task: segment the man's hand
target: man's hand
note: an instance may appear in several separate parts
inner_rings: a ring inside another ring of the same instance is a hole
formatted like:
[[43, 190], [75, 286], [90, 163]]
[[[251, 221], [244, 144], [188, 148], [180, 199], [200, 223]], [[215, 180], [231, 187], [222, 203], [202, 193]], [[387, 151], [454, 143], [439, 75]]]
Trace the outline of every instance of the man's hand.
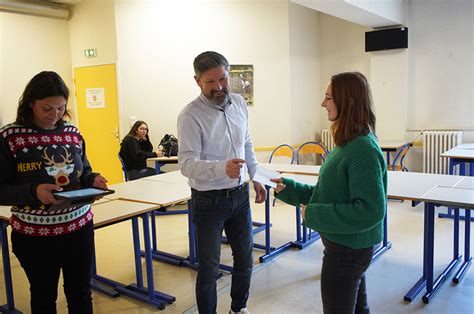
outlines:
[[39, 184], [36, 188], [36, 195], [42, 204], [48, 205], [49, 204], [57, 204], [62, 202], [62, 200], [57, 200], [52, 193], [54, 191], [60, 191], [64, 190], [59, 186], [54, 184]]
[[235, 179], [239, 178], [240, 174], [240, 171], [243, 166], [243, 165], [245, 162], [245, 160], [237, 158], [229, 160], [228, 160], [226, 164], [226, 173], [229, 178], [234, 179]]
[[260, 183], [256, 181], [253, 181], [254, 189], [256, 193], [255, 203], [261, 203], [265, 202], [267, 196], [267, 192], [264, 186]]

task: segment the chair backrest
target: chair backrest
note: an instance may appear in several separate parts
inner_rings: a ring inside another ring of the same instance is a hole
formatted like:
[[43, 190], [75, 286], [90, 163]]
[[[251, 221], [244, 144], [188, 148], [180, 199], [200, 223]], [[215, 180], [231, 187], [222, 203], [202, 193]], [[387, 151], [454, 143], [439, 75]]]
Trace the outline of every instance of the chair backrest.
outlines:
[[310, 141], [302, 144], [298, 149], [296, 155], [298, 165], [300, 162], [300, 156], [302, 155], [309, 154], [313, 154], [320, 155], [322, 159], [323, 163], [328, 153], [328, 152], [324, 144], [319, 142]]
[[270, 156], [269, 161], [270, 164], [271, 163], [273, 157], [282, 156], [290, 157], [291, 161], [290, 163], [293, 164], [295, 154], [293, 149], [290, 145], [286, 144], [282, 144], [280, 145], [274, 149]]
[[[404, 144], [397, 154], [393, 160], [390, 171], [391, 170], [398, 170], [396, 169], [403, 171], [408, 171], [408, 169], [407, 168], [403, 166], [403, 161], [407, 153], [412, 145], [413, 145], [412, 142], [407, 142], [409, 143]], [[396, 166], [398, 159], [400, 164], [399, 167]]]
[[126, 169], [125, 164], [123, 160], [120, 155], [120, 153], [118, 153], [118, 158], [121, 164], [122, 169], [124, 176], [125, 181], [129, 181], [128, 178]]

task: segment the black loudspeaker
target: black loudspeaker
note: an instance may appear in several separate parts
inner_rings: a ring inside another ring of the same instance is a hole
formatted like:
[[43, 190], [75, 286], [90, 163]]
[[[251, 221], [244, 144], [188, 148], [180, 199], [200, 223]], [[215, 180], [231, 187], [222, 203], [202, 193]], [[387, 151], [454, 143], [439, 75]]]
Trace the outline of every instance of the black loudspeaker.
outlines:
[[402, 27], [396, 28], [372, 31], [365, 33], [365, 51], [367, 52], [374, 51], [391, 49], [408, 48], [408, 27]]

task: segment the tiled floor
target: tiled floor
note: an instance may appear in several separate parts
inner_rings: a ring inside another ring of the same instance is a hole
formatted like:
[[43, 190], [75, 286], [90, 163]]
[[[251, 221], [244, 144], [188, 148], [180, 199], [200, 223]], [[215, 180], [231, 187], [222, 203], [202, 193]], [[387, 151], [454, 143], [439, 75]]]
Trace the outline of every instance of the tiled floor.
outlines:
[[[413, 209], [408, 201], [403, 203], [389, 201], [389, 238], [394, 246], [369, 268], [367, 276], [369, 301], [373, 313], [474, 313], [474, 270], [470, 271], [460, 284], [454, 285], [449, 278], [440, 291], [427, 306], [422, 302], [420, 296], [411, 303], [403, 302], [403, 296], [421, 275], [423, 210], [421, 205]], [[291, 250], [273, 260], [263, 264], [258, 263], [258, 258], [262, 253], [255, 250], [255, 267], [251, 290], [251, 295], [248, 306], [252, 313], [322, 313], [320, 293], [320, 271], [322, 256], [322, 245], [319, 241], [303, 250]], [[98, 273], [124, 283], [134, 282], [134, 270], [132, 250], [131, 223], [125, 222], [120, 224], [96, 230], [96, 244]], [[194, 293], [194, 287], [196, 272], [187, 268], [181, 268], [154, 261], [156, 289], [175, 296], [177, 300], [174, 304], [167, 306], [163, 313], [192, 313], [196, 311]], [[187, 219], [185, 215], [157, 217], [159, 249], [183, 256], [187, 256]], [[272, 245], [279, 245], [295, 239], [294, 208], [278, 202], [272, 209]], [[123, 297], [113, 299], [95, 292], [93, 293], [95, 313], [149, 313], [157, 311], [154, 307]], [[438, 270], [443, 267], [452, 255], [452, 220], [436, 219], [436, 239], [435, 262]], [[16, 307], [25, 313], [29, 313], [28, 283], [24, 274], [15, 257], [11, 255]], [[218, 313], [227, 313], [230, 305], [230, 276], [226, 275], [218, 281], [218, 292], [219, 296]], [[66, 313], [66, 305], [61, 285], [59, 290], [58, 313]], [[263, 221], [263, 205], [253, 206], [254, 221]], [[231, 251], [226, 245], [222, 247], [222, 263], [231, 264]], [[5, 303], [3, 278], [0, 280], [0, 304]], [[265, 236], [261, 233], [255, 236], [255, 242], [263, 243]], [[460, 237], [463, 239], [463, 222]]]

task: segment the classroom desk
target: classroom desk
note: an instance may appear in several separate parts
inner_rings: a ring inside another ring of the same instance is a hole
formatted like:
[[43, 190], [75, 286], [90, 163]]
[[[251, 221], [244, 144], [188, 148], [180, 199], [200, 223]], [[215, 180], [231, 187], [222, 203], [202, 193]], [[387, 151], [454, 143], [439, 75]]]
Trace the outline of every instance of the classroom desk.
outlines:
[[460, 144], [453, 148], [462, 149], [474, 149], [474, 143], [462, 143]]
[[[92, 283], [94, 288], [107, 294], [107, 290], [103, 289], [97, 282], [110, 286], [118, 292], [138, 300], [155, 306], [160, 309], [164, 309], [166, 305], [174, 302], [176, 298], [170, 295], [155, 290], [154, 283], [154, 277], [152, 261], [152, 253], [150, 239], [149, 217], [148, 213], [160, 206], [143, 203], [120, 200], [111, 200], [101, 202], [92, 206], [94, 214], [94, 228], [97, 229], [111, 225], [131, 219], [132, 223], [136, 280], [136, 284], [132, 284], [126, 285], [98, 275], [96, 266], [95, 257], [93, 263], [93, 281]], [[145, 287], [143, 280], [138, 221], [138, 217], [142, 218], [143, 236], [145, 262], [147, 281], [147, 286]]]
[[[469, 176], [474, 176], [474, 149], [469, 148], [473, 144], [466, 143], [465, 145], [461, 144], [441, 154], [441, 158], [442, 157], [450, 158], [449, 163], [449, 172], [451, 175], [454, 174], [454, 167], [459, 165], [459, 175], [466, 175], [465, 166], [467, 164], [469, 164]], [[447, 213], [439, 213], [437, 217], [444, 218], [453, 218], [452, 209], [450, 206]], [[463, 220], [465, 219], [464, 215], [459, 217]], [[471, 217], [471, 221], [474, 221], [474, 217]]]
[[[149, 235], [148, 212], [155, 209], [159, 206], [142, 203], [124, 201], [120, 200], [111, 200], [101, 199], [98, 203], [93, 205], [94, 219], [94, 228], [97, 229], [131, 219], [133, 228], [134, 249], [135, 255], [136, 284], [126, 285], [106, 278], [97, 274], [95, 258], [93, 262], [92, 287], [95, 289], [113, 297], [119, 296], [115, 292], [103, 288], [101, 284], [109, 285], [118, 292], [138, 300], [155, 306], [160, 309], [164, 309], [166, 304], [170, 304], [175, 301], [175, 297], [155, 290], [154, 285], [150, 239]], [[1, 307], [0, 310], [7, 313], [22, 313], [14, 308], [13, 289], [11, 275], [11, 270], [9, 257], [8, 242], [6, 231], [11, 213], [9, 206], [0, 206], [0, 215], [1, 233], [3, 265], [7, 300], [7, 304]], [[141, 217], [143, 221], [143, 230], [145, 249], [146, 270], [147, 278], [147, 288], [143, 283], [142, 267], [140, 257], [138, 217]]]
[[390, 159], [390, 154], [391, 152], [395, 152], [400, 148], [408, 142], [404, 141], [385, 141], [381, 140], [383, 141], [379, 141], [379, 145], [382, 151], [386, 152], [386, 159], [387, 165], [390, 165], [391, 164]]
[[[435, 194], [429, 194], [441, 187], [446, 187], [451, 188], [457, 186], [462, 187], [471, 183], [469, 182], [462, 183], [467, 177], [447, 175], [388, 171], [388, 197], [393, 198], [412, 201], [414, 207], [418, 202], [424, 202], [424, 230], [423, 267], [422, 276], [404, 296], [404, 300], [410, 302], [426, 287], [427, 291], [423, 298], [424, 303], [428, 303], [434, 294], [449, 275], [455, 268], [461, 260], [459, 253], [459, 209], [455, 209], [453, 245], [453, 258], [445, 269], [444, 269], [434, 282], [433, 279], [433, 267], [432, 258], [434, 247], [434, 206], [445, 205], [450, 205], [452, 201], [457, 202], [456, 205], [460, 205], [456, 194], [442, 194], [447, 198], [441, 199]], [[467, 189], [461, 193], [470, 193]], [[464, 253], [469, 257], [469, 250]], [[466, 231], [470, 227], [466, 226]]]
[[11, 206], [0, 206], [0, 237], [2, 249], [2, 257], [4, 277], [6, 298], [7, 300], [7, 304], [0, 306], [0, 312], [7, 313], [23, 313], [15, 308], [13, 288], [12, 280], [10, 260], [8, 238], [7, 233], [7, 229], [9, 221], [11, 214], [10, 210]]
[[319, 173], [321, 166], [311, 165], [284, 164], [282, 163], [259, 163], [259, 167], [260, 166], [267, 169], [282, 173], [286, 173], [306, 175], [319, 175]]
[[[428, 303], [446, 279], [451, 271], [453, 271], [463, 256], [455, 255], [453, 259], [444, 272], [439, 275], [436, 279], [433, 278], [434, 268], [434, 231], [435, 207], [441, 205], [454, 207], [456, 211], [463, 207], [466, 211], [465, 228], [465, 258], [460, 268], [452, 280], [456, 283], [463, 277], [472, 261], [470, 254], [470, 210], [474, 208], [474, 190], [466, 188], [443, 186], [436, 186], [425, 193], [419, 200], [425, 202], [425, 215], [427, 215], [425, 227], [425, 235], [426, 233], [425, 244], [427, 247], [424, 251], [424, 274], [420, 280], [426, 279], [426, 289], [427, 291], [423, 297], [423, 302]], [[459, 213], [457, 218], [459, 221]]]
[[[292, 247], [295, 247], [299, 249], [302, 249], [321, 238], [319, 233], [308, 228], [302, 224], [301, 209], [298, 205], [296, 208], [296, 241], [292, 242]], [[283, 173], [281, 177], [289, 178], [304, 184], [316, 185], [318, 180], [318, 176], [310, 175], [303, 175], [288, 173]]]
[[147, 161], [154, 161], [155, 163], [155, 172], [156, 174], [160, 174], [160, 170], [162, 165], [165, 164], [174, 164], [178, 163], [178, 157], [176, 156], [172, 156], [168, 157], [158, 157], [148, 158]]

